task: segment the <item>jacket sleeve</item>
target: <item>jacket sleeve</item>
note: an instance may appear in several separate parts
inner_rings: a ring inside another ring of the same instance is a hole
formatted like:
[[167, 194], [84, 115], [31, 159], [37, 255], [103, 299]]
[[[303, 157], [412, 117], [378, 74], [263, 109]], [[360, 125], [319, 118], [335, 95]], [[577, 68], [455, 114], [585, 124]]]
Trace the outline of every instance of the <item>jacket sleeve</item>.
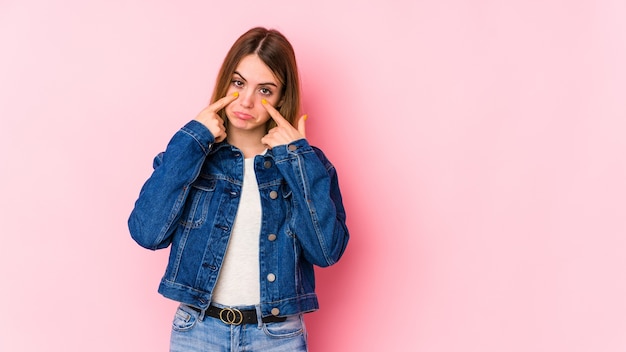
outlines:
[[349, 233], [346, 224], [346, 215], [339, 187], [337, 174], [334, 166], [330, 163], [321, 150], [309, 145], [306, 139], [301, 139], [290, 144], [276, 147], [272, 150], [276, 159], [276, 164], [291, 189], [293, 200], [293, 215], [291, 227], [302, 247], [305, 258], [311, 263], [321, 267], [329, 266], [337, 262], [345, 251], [349, 237]]
[[131, 236], [137, 243], [143, 247], [154, 250], [168, 247], [181, 214], [190, 186], [199, 175], [201, 168], [213, 142], [214, 138], [207, 128], [198, 121], [190, 121], [173, 136], [168, 145], [165, 152], [159, 154], [154, 161], [154, 171], [141, 190], [128, 220], [128, 224]]

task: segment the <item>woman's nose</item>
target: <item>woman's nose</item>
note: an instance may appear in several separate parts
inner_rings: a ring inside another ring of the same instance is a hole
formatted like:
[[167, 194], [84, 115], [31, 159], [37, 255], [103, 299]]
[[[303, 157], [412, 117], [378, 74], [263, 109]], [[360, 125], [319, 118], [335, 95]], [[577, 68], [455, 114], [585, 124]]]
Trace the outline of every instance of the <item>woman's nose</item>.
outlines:
[[239, 100], [242, 107], [250, 108], [253, 107], [253, 94], [254, 93], [249, 90], [245, 90], [241, 92], [240, 93]]

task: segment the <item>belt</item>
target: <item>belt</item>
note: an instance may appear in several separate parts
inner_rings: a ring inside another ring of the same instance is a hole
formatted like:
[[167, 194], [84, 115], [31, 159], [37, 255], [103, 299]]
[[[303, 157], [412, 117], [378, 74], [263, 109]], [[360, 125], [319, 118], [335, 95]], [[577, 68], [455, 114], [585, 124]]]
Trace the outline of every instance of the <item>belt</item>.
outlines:
[[[241, 310], [234, 308], [220, 308], [213, 305], [210, 305], [205, 312], [205, 315], [219, 319], [224, 323], [229, 325], [252, 324], [257, 324], [258, 320], [256, 311], [255, 309]], [[269, 316], [261, 318], [263, 323], [280, 322], [285, 322], [286, 317]], [[187, 306], [191, 309], [199, 313], [203, 312], [200, 309], [192, 306]]]

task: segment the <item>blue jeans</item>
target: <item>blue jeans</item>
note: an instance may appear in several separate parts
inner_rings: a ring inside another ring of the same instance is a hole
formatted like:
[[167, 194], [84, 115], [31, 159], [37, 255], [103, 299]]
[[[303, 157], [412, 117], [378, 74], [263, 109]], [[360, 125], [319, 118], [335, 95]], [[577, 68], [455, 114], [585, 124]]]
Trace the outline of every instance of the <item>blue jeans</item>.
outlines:
[[[210, 352], [214, 351], [225, 352], [245, 351], [304, 352], [308, 351], [307, 344], [307, 335], [302, 315], [289, 316], [285, 322], [265, 323], [259, 320], [257, 324], [228, 325], [216, 318], [206, 316], [201, 319], [200, 313], [183, 304], [178, 307], [173, 321], [170, 345], [170, 352]], [[257, 309], [257, 317], [261, 307], [251, 307], [236, 307], [240, 309]]]

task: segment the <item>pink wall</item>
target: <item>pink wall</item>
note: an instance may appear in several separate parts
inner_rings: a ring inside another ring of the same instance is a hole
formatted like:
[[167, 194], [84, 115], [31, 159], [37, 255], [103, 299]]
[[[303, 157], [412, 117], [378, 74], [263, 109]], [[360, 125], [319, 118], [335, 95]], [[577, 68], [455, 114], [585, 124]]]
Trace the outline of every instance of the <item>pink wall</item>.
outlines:
[[193, 1], [88, 1], [0, 0], [0, 208], [2, 243], [0, 247], [0, 351], [166, 351], [174, 304], [155, 293], [167, 254], [140, 249], [129, 237], [125, 223], [140, 187], [150, 173], [152, 156], [163, 149], [170, 136], [206, 104], [218, 66], [233, 40], [252, 25], [280, 28], [294, 43], [302, 71], [310, 141], [324, 148], [339, 170], [353, 239], [343, 260], [334, 267], [318, 271], [321, 310], [307, 317], [312, 351], [420, 351], [429, 352], [626, 351], [626, 31], [626, 4], [622, 1], [404, 1], [346, 2], [320, 0], [303, 5], [296, 1], [231, 2]]

